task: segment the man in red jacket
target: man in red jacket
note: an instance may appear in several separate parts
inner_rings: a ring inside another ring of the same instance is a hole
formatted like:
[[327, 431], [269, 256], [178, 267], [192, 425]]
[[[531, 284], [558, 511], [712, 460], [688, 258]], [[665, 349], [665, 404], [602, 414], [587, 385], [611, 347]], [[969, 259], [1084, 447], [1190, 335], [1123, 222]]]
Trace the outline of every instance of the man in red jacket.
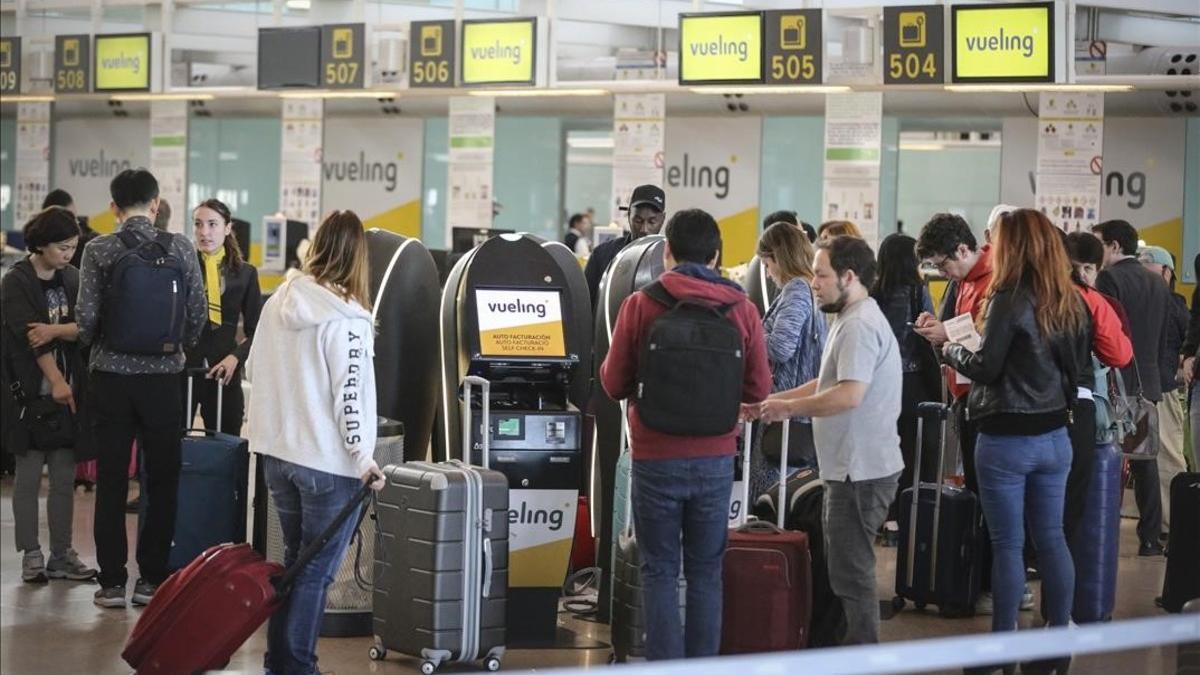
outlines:
[[[727, 432], [703, 436], [665, 433], [651, 428], [638, 410], [642, 404], [640, 372], [643, 348], [653, 324], [668, 311], [668, 307], [642, 290], [626, 299], [619, 313], [607, 357], [600, 370], [601, 383], [610, 398], [629, 401], [628, 420], [632, 458], [632, 513], [641, 553], [647, 660], [717, 655], [720, 643], [722, 606], [722, 562], [725, 549], [737, 430], [735, 422]], [[739, 392], [720, 392], [745, 404], [758, 404], [769, 394], [771, 381], [760, 314], [738, 285], [722, 278], [714, 269], [722, 241], [716, 221], [706, 212], [695, 209], [677, 212], [666, 226], [665, 272], [658, 281], [670, 297], [719, 308], [741, 335], [743, 374]], [[680, 623], [677, 581], [682, 558], [687, 582], [686, 636]], [[696, 408], [696, 417], [715, 416], [718, 412]]]

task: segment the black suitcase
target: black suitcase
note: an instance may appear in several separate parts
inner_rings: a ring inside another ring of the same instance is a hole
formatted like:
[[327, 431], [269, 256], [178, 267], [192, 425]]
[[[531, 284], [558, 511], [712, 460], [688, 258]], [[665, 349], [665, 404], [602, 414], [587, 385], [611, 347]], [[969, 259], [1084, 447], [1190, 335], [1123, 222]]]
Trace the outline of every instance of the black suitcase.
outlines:
[[[902, 491], [898, 507], [899, 542], [897, 548], [897, 573], [893, 606], [898, 611], [904, 608], [906, 600], [912, 601], [919, 610], [929, 604], [936, 605], [942, 614], [948, 616], [972, 616], [979, 593], [982, 572], [980, 562], [981, 512], [977, 497], [969, 490], [944, 484], [943, 471], [939, 468], [936, 483], [920, 482], [920, 471], [914, 471], [913, 486]], [[938, 467], [943, 467], [950, 407], [942, 403], [924, 402], [919, 404], [915, 466], [920, 467], [926, 420], [937, 421], [940, 436]]]
[[1167, 560], [1162, 596], [1162, 606], [1169, 612], [1178, 613], [1189, 600], [1200, 598], [1200, 517], [1200, 472], [1178, 474], [1172, 479], [1170, 487], [1170, 504], [1171, 522], [1166, 556]]
[[[488, 671], [498, 670], [505, 651], [508, 578], [508, 479], [504, 474], [487, 468], [490, 434], [483, 433], [483, 468], [455, 460], [440, 463], [412, 462], [385, 467], [387, 485], [377, 494], [377, 538], [375, 553], [373, 621], [376, 642], [368, 652], [372, 660], [384, 659], [389, 648], [423, 659], [421, 672], [430, 675], [444, 662], [483, 660]], [[465, 420], [470, 423], [471, 384], [483, 387], [482, 425], [489, 428], [488, 381], [469, 376], [464, 382]], [[469, 443], [472, 435], [464, 432], [464, 443]]]

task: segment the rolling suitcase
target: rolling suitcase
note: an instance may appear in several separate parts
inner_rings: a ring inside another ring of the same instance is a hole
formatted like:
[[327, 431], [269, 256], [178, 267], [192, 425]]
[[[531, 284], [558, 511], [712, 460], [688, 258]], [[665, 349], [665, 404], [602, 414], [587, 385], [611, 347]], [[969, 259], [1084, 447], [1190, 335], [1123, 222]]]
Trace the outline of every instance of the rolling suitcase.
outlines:
[[[898, 612], [909, 599], [921, 610], [928, 604], [937, 605], [941, 614], [949, 616], [968, 616], [973, 614], [980, 587], [980, 509], [976, 495], [968, 489], [945, 485], [943, 471], [939, 469], [936, 483], [920, 482], [920, 471], [914, 471], [913, 486], [902, 491], [897, 511], [900, 537], [897, 548], [896, 594], [892, 605]], [[946, 430], [950, 408], [943, 403], [923, 402], [918, 405], [917, 448], [914, 464], [921, 467], [925, 420], [934, 419], [938, 422], [940, 439], [938, 468], [943, 466], [946, 449]]]
[[299, 553], [293, 566], [285, 570], [278, 564], [267, 561], [247, 544], [220, 544], [207, 550], [165, 581], [144, 610], [126, 644], [122, 657], [138, 674], [183, 675], [222, 669], [237, 650], [281, 605], [297, 575], [333, 538], [346, 520], [356, 513], [371, 491], [370, 486], [364, 485], [321, 534]]
[[1123, 461], [1119, 450], [1110, 443], [1097, 445], [1092, 478], [1085, 502], [1081, 526], [1077, 528], [1070, 546], [1075, 568], [1076, 578], [1072, 618], [1076, 624], [1109, 621], [1114, 608], [1117, 579], [1120, 526], [1121, 469]]
[[1200, 597], [1200, 547], [1200, 472], [1179, 473], [1171, 480], [1170, 491], [1171, 521], [1166, 555], [1167, 561], [1162, 596], [1162, 607], [1170, 612], [1180, 612], [1186, 603]]
[[[217, 385], [217, 430], [187, 429], [181, 441], [181, 460], [174, 536], [168, 560], [168, 570], [182, 569], [202, 552], [219, 543], [246, 541], [246, 527], [249, 457], [248, 440], [220, 432], [224, 386]], [[193, 412], [193, 381], [195, 377], [207, 373], [207, 369], [187, 369], [187, 413]], [[143, 510], [147, 501], [142, 499]]]
[[[775, 524], [756, 520], [747, 522], [730, 532], [723, 567], [723, 610], [720, 654], [733, 654], [803, 649], [808, 642], [812, 605], [811, 557], [808, 536], [805, 532], [784, 530], [784, 509], [779, 509]], [[786, 481], [781, 479], [778, 490], [778, 503], [786, 503]], [[748, 443], [743, 455], [743, 471], [748, 477], [750, 452]], [[787, 477], [787, 453], [781, 453], [780, 477]], [[782, 445], [788, 447], [790, 425], [784, 423]], [[749, 503], [749, 480], [744, 483], [744, 503]], [[745, 438], [751, 438], [751, 423], [746, 423]]]
[[430, 675], [444, 662], [483, 660], [488, 671], [498, 670], [505, 651], [508, 578], [508, 479], [504, 474], [489, 469], [490, 421], [488, 380], [468, 376], [463, 383], [463, 424], [464, 458], [470, 458], [472, 384], [482, 388], [482, 469], [457, 460], [441, 463], [409, 462], [384, 468], [387, 482], [376, 501], [377, 534], [373, 598], [373, 623], [376, 643], [368, 651], [372, 661], [385, 658], [390, 648], [422, 659], [421, 672]]

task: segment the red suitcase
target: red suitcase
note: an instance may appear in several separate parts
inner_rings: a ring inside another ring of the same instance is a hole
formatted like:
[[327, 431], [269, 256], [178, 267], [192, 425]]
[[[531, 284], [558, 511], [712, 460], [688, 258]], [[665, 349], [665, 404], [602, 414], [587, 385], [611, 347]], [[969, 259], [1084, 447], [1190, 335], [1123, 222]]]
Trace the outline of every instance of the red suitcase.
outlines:
[[209, 549], [165, 581], [143, 613], [130, 636], [121, 657], [140, 674], [182, 675], [222, 669], [237, 650], [276, 610], [287, 593], [294, 578], [335, 534], [345, 520], [355, 512], [371, 491], [365, 484], [323, 533], [300, 552], [294, 565], [286, 570], [276, 563], [268, 562], [248, 544], [220, 544]]
[[[730, 532], [723, 567], [723, 605], [721, 654], [733, 654], [804, 649], [808, 642], [812, 607], [811, 558], [807, 534], [783, 529], [786, 509], [779, 509], [777, 525], [761, 521], [751, 521]], [[752, 443], [747, 442], [743, 453], [744, 497], [743, 504], [749, 504], [749, 453]], [[786, 502], [787, 453], [781, 453], [780, 505]], [[788, 447], [788, 424], [783, 424], [783, 447]], [[753, 439], [748, 423], [745, 438]]]

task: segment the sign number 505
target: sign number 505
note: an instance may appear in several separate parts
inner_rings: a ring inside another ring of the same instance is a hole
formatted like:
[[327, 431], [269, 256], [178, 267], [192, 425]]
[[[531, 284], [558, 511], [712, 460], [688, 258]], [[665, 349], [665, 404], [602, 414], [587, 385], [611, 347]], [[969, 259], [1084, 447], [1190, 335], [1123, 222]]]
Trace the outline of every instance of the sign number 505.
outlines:
[[343, 62], [339, 63], [327, 63], [325, 69], [325, 84], [332, 85], [336, 84], [341, 85], [351, 84], [356, 83], [359, 66], [357, 62]]
[[809, 80], [814, 78], [816, 74], [814, 58], [812, 54], [799, 55], [795, 54], [773, 55], [771, 61], [772, 80]]
[[445, 60], [435, 61], [414, 62], [412, 70], [412, 78], [414, 83], [449, 83], [449, 62]]
[[906, 54], [894, 53], [889, 54], [889, 76], [894, 79], [906, 78], [911, 79], [917, 79], [922, 73], [931, 78], [937, 78], [937, 71], [934, 53], [926, 53], [923, 58], [916, 53], [911, 52]]

